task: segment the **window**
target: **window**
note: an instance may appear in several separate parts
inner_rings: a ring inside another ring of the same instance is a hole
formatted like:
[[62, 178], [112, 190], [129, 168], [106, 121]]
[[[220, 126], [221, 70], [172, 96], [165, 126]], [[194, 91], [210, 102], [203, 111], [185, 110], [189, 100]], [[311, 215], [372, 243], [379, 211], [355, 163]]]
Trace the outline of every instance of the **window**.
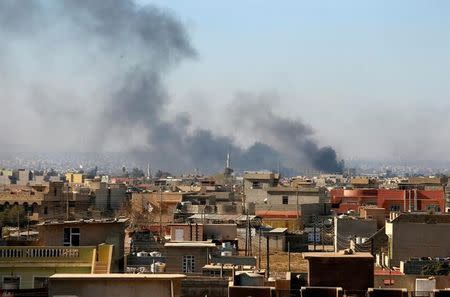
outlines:
[[64, 228], [64, 246], [79, 246], [80, 244], [80, 229], [78, 228]]
[[34, 277], [34, 287], [35, 289], [42, 288], [48, 288], [48, 277]]
[[282, 196], [282, 204], [288, 204], [289, 199], [288, 198], [290, 197], [286, 196]]
[[252, 182], [252, 189], [261, 189], [261, 183], [259, 181], [256, 181]]
[[18, 276], [4, 276], [3, 279], [2, 289], [7, 290], [20, 289], [20, 277]]
[[194, 256], [190, 255], [184, 255], [183, 258], [183, 273], [193, 273], [195, 269], [195, 260]]
[[48, 213], [48, 207], [44, 207], [44, 215], [47, 215]]
[[390, 211], [400, 211], [401, 210], [400, 205], [391, 205], [390, 207]]

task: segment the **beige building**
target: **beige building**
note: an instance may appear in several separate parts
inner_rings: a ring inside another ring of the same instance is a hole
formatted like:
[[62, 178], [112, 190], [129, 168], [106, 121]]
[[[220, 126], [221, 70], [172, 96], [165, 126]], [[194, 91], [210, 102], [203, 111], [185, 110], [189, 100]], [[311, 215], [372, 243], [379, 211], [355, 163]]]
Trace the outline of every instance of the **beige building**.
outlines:
[[216, 249], [216, 245], [211, 242], [205, 242], [197, 241], [193, 242], [189, 241], [185, 241], [181, 242], [169, 242], [164, 245], [166, 261], [166, 272], [171, 273], [200, 274], [202, 273], [202, 268], [209, 263], [209, 257], [210, 253], [214, 253]]
[[65, 174], [66, 181], [70, 184], [75, 184], [82, 185], [84, 182], [85, 176], [81, 173], [76, 173], [70, 172]]
[[407, 260], [412, 257], [450, 257], [450, 214], [435, 214], [413, 213], [403, 213], [387, 222], [385, 227], [389, 242], [389, 252], [388, 257], [390, 266], [399, 266], [401, 260]]
[[58, 296], [85, 297], [97, 297], [101, 296], [110, 297], [122, 297], [126, 296], [141, 297], [155, 296], [162, 297], [177, 297], [181, 296], [181, 282], [186, 275], [178, 274], [83, 274], [55, 274], [49, 278], [49, 296], [54, 297]]
[[90, 189], [86, 188], [80, 188], [76, 189], [66, 185], [61, 181], [56, 182], [50, 182], [48, 193], [45, 194], [42, 202], [41, 215], [43, 219], [83, 219], [88, 218], [88, 210], [90, 206]]
[[124, 260], [125, 230], [128, 219], [120, 219], [116, 220], [113, 219], [109, 220], [89, 220], [56, 222], [46, 222], [38, 224], [37, 228], [39, 232], [39, 244], [45, 246], [97, 246], [103, 243], [113, 245], [111, 271], [116, 272], [123, 271], [124, 267], [123, 258]]
[[244, 188], [245, 202], [247, 203], [251, 202], [258, 203], [263, 203], [267, 196], [267, 189], [278, 185], [279, 178], [279, 174], [271, 172], [244, 172]]

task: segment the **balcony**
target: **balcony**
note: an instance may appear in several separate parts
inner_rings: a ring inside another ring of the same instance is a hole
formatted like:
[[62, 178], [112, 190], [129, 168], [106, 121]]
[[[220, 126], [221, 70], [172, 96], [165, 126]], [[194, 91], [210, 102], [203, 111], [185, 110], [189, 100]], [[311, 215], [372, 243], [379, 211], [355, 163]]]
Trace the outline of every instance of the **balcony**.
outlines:
[[82, 247], [69, 247], [59, 246], [55, 247], [23, 246], [4, 246], [0, 248], [0, 267], [12, 267], [10, 266], [21, 267], [37, 266], [48, 267], [61, 267], [65, 266], [78, 267], [92, 267], [96, 257], [96, 248], [84, 246]]

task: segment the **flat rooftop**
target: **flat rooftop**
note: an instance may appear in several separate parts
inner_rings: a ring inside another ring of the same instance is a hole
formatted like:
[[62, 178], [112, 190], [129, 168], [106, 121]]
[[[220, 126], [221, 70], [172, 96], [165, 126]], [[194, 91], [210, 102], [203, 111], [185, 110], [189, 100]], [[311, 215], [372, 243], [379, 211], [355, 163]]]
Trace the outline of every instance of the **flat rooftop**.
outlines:
[[165, 243], [164, 247], [199, 247], [212, 248], [216, 247], [216, 244], [211, 242], [207, 242], [191, 241], [184, 241], [182, 242], [171, 242]]
[[187, 276], [183, 274], [129, 274], [113, 273], [111, 274], [55, 274], [49, 277], [52, 279], [108, 279], [120, 279], [124, 280], [131, 279], [129, 280], [136, 279], [152, 279], [156, 280], [161, 279], [183, 279]]
[[330, 252], [332, 253], [324, 252], [309, 252], [307, 253], [303, 253], [303, 257], [304, 259], [313, 258], [369, 258], [373, 259], [373, 255], [369, 253], [362, 253], [345, 254], [341, 252]]

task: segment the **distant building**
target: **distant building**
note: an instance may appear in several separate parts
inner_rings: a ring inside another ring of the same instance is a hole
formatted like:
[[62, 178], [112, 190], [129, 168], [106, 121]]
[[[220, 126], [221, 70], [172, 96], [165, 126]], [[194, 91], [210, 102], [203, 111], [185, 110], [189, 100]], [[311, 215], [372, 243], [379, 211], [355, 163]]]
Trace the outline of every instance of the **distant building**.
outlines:
[[65, 174], [66, 181], [70, 184], [76, 184], [80, 185], [84, 183], [85, 178], [84, 174], [80, 173], [76, 173], [70, 172]]
[[264, 201], [267, 197], [267, 188], [277, 187], [280, 176], [278, 173], [266, 172], [244, 172], [244, 188], [245, 202], [247, 203], [251, 202], [260, 203], [264, 203]]
[[45, 194], [42, 202], [41, 215], [43, 219], [58, 219], [62, 220], [66, 219], [83, 219], [89, 217], [88, 210], [91, 204], [90, 197], [90, 189], [84, 188], [73, 189], [69, 186], [65, 185], [62, 181], [57, 182], [49, 182], [49, 191]]
[[403, 212], [410, 211], [422, 211], [427, 212], [431, 211], [438, 212], [444, 211], [445, 207], [445, 199], [443, 190], [410, 190], [388, 189], [356, 189], [352, 190], [342, 189], [332, 189], [329, 194], [333, 209], [340, 213], [346, 213], [349, 211], [353, 211], [357, 212], [361, 206], [375, 206], [386, 209], [386, 215], [391, 211], [399, 211]]
[[112, 214], [123, 206], [126, 200], [127, 196], [127, 186], [123, 184], [110, 184], [101, 182], [98, 189], [94, 191], [95, 199], [95, 208], [104, 212], [109, 212]]
[[30, 180], [30, 170], [24, 169], [18, 169], [17, 176], [17, 178], [16, 183], [19, 185], [28, 185], [28, 184]]

